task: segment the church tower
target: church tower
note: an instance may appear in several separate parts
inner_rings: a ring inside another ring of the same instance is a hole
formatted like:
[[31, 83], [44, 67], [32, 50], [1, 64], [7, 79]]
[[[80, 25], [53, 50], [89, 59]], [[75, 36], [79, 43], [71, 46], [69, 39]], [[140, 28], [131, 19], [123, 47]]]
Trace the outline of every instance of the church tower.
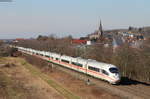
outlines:
[[95, 39], [99, 39], [103, 37], [103, 32], [101, 20], [100, 19], [100, 24], [98, 29], [93, 33], [89, 35], [88, 34], [89, 39], [93, 40], [91, 39], [93, 39], [97, 40]]
[[100, 25], [98, 31], [99, 35], [102, 37], [103, 36], [103, 32], [101, 20], [100, 21]]

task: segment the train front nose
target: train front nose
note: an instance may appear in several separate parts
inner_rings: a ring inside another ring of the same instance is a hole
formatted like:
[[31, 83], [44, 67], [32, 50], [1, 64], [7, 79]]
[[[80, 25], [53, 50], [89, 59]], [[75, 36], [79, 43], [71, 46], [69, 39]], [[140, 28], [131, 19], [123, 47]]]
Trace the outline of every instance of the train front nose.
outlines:
[[120, 73], [116, 73], [114, 74], [113, 75], [114, 80], [113, 83], [115, 84], [119, 83], [121, 78], [119, 74]]
[[120, 77], [117, 77], [115, 82], [118, 83], [120, 82]]
[[118, 83], [120, 80], [120, 74], [118, 68], [114, 66], [115, 67], [110, 67], [109, 70], [110, 73], [112, 78], [113, 78], [113, 83]]

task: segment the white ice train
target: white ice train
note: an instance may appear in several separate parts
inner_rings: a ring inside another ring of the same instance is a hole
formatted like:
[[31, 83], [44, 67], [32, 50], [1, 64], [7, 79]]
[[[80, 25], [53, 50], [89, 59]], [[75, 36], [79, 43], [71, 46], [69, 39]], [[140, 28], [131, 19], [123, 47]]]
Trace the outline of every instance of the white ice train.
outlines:
[[93, 76], [93, 77], [101, 79], [107, 81], [112, 84], [116, 84], [120, 82], [120, 74], [118, 68], [115, 66], [114, 65], [101, 62], [99, 62], [95, 60], [88, 59], [84, 59], [79, 57], [72, 57], [68, 56], [55, 53], [48, 52], [44, 51], [35, 50], [30, 48], [19, 47], [15, 47], [20, 51], [24, 53], [25, 53], [36, 56], [37, 57], [39, 57], [50, 62], [63, 66], [74, 70], [80, 72]]

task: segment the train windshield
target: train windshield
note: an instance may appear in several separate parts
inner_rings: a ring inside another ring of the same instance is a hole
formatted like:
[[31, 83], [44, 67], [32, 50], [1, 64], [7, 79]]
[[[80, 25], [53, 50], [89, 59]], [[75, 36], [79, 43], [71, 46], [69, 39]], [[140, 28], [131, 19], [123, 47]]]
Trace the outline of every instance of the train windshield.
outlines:
[[109, 68], [109, 71], [112, 73], [119, 73], [118, 69], [116, 68]]

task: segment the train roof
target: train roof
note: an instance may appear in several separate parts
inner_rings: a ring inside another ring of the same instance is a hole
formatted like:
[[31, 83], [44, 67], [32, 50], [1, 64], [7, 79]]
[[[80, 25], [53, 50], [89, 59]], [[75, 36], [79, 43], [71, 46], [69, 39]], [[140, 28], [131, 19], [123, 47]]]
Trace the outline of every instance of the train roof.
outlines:
[[49, 52], [45, 52], [45, 55], [50, 56], [51, 53]]
[[58, 58], [62, 55], [55, 53], [51, 53], [51, 56], [57, 58]]
[[88, 63], [86, 62], [89, 60], [85, 59], [79, 57], [75, 57], [77, 58], [72, 57], [72, 62], [76, 62], [84, 65]]
[[62, 54], [61, 59], [64, 59], [68, 61], [71, 61], [72, 57], [64, 55], [63, 56]]
[[115, 68], [117, 67], [115, 66], [114, 65], [101, 62], [95, 61], [96, 60], [91, 60], [89, 61], [88, 62], [88, 66], [93, 66], [99, 68], [99, 67], [107, 69], [106, 68], [116, 67]]

